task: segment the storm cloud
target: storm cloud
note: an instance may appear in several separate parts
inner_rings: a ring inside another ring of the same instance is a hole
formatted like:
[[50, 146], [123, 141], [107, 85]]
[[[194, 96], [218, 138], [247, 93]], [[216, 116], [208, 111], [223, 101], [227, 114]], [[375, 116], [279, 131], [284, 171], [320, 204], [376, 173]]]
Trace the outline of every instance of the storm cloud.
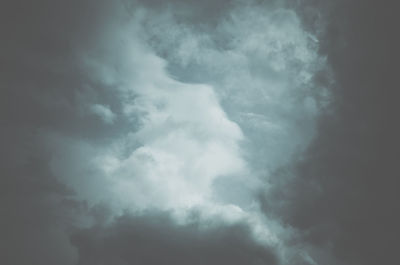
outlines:
[[127, 1], [5, 1], [0, 12], [1, 42], [0, 46], [1, 202], [0, 230], [2, 235], [0, 257], [2, 264], [189, 264], [356, 264], [395, 264], [399, 217], [396, 165], [399, 156], [396, 82], [398, 38], [394, 6], [368, 1]]
[[[264, 195], [264, 209], [267, 214], [275, 215], [284, 222], [304, 232], [304, 240], [316, 245], [325, 247], [346, 264], [395, 264], [397, 259], [396, 249], [399, 233], [399, 194], [397, 188], [399, 184], [396, 162], [399, 156], [399, 125], [397, 117], [399, 110], [397, 100], [399, 95], [396, 78], [399, 36], [395, 33], [397, 21], [393, 2], [380, 5], [372, 1], [337, 1], [330, 15], [329, 26], [320, 47], [328, 56], [328, 60], [335, 73], [334, 100], [333, 111], [323, 115], [319, 118], [318, 134], [306, 152], [293, 164], [276, 171], [274, 191]], [[275, 205], [275, 201], [282, 202]]]
[[256, 243], [249, 235], [249, 228], [244, 225], [228, 225], [214, 221], [203, 225], [197, 221], [195, 212], [189, 225], [179, 226], [164, 213], [146, 213], [139, 216], [123, 215], [110, 225], [99, 225], [77, 231], [73, 235], [71, 239], [72, 244], [77, 246], [80, 255], [78, 264], [159, 264], [164, 263], [175, 264], [277, 264], [273, 250]]

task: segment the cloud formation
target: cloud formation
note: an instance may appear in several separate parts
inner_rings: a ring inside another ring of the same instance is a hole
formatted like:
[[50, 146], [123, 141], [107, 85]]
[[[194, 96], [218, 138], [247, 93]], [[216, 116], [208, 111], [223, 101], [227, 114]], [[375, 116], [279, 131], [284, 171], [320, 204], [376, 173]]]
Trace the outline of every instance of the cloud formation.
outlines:
[[396, 134], [396, 103], [393, 52], [396, 48], [394, 9], [376, 5], [371, 1], [350, 3], [338, 0], [333, 3], [308, 1], [117, 1], [43, 1], [32, 3], [8, 1], [0, 12], [2, 33], [0, 73], [1, 166], [2, 172], [0, 180], [2, 218], [0, 228], [5, 238], [1, 244], [0, 264], [157, 264], [164, 262], [179, 264], [391, 264], [395, 255], [397, 225]]
[[[328, 10], [332, 14], [328, 22], [329, 30], [323, 39], [322, 48], [329, 55], [328, 59], [335, 73], [337, 85], [334, 90], [334, 111], [321, 116], [317, 136], [311, 145], [298, 162], [277, 171], [272, 192], [265, 194], [264, 209], [267, 214], [276, 216], [284, 222], [303, 232], [303, 240], [310, 242], [315, 246], [326, 248], [345, 264], [395, 264], [397, 259], [395, 247], [399, 229], [398, 198], [395, 160], [398, 156], [398, 143], [397, 136], [399, 127], [395, 117], [398, 110], [396, 100], [398, 93], [395, 88], [397, 82], [393, 71], [397, 62], [392, 55], [397, 54], [398, 36], [394, 36], [396, 16], [392, 4], [380, 5], [373, 1], [355, 1], [351, 3], [344, 1], [337, 1], [333, 10]], [[282, 203], [273, 204], [274, 200]]]
[[[12, 141], [4, 144], [10, 166], [6, 168], [7, 176], [3, 179], [11, 191], [5, 202], [7, 207], [17, 207], [16, 215], [8, 213], [7, 227], [19, 235], [9, 237], [16, 242], [24, 241], [24, 233], [15, 232], [29, 229], [28, 223], [12, 226], [13, 220], [24, 218], [22, 213], [35, 209], [29, 218], [42, 221], [35, 227], [43, 236], [32, 237], [19, 259], [15, 251], [16, 244], [9, 244], [6, 259], [23, 264], [33, 259], [40, 263], [53, 263], [61, 256], [66, 264], [87, 261], [92, 254], [85, 252], [91, 248], [104, 254], [104, 260], [126, 259], [124, 262], [133, 262], [133, 257], [109, 248], [109, 252], [97, 246], [96, 239], [91, 239], [95, 230], [106, 237], [109, 229], [123, 229], [124, 225], [119, 220], [126, 219], [130, 228], [140, 218], [142, 210], [167, 211], [164, 215], [153, 215], [144, 219], [157, 222], [169, 218], [158, 230], [171, 230], [177, 236], [202, 246], [182, 261], [209, 257], [209, 262], [216, 263], [222, 260], [235, 260], [241, 263], [290, 263], [298, 251], [287, 245], [291, 232], [261, 215], [255, 193], [269, 175], [269, 171], [285, 161], [296, 149], [297, 144], [304, 144], [312, 138], [296, 137], [289, 132], [303, 115], [286, 116], [294, 109], [303, 114], [311, 129], [298, 129], [303, 135], [312, 134], [312, 124], [318, 110], [311, 77], [324, 63], [311, 48], [316, 42], [303, 30], [295, 13], [279, 5], [262, 5], [260, 7], [268, 11], [265, 17], [256, 4], [230, 3], [208, 19], [196, 17], [194, 10], [198, 7], [204, 11], [210, 6], [193, 3], [191, 5], [171, 2], [169, 7], [155, 2], [150, 5], [136, 2], [122, 4], [95, 3], [91, 1], [58, 4], [47, 2], [18, 17], [5, 17], [17, 25], [14, 31], [6, 28], [10, 45], [3, 52], [9, 74], [3, 80], [7, 128], [5, 132]], [[30, 203], [22, 204], [16, 191], [26, 178], [43, 183], [44, 187], [32, 185]], [[201, 226], [218, 221], [218, 225], [198, 230], [196, 227], [188, 234], [187, 230], [194, 210], [198, 215], [196, 225]], [[126, 240], [117, 232], [111, 244], [124, 247], [134, 239], [129, 236]], [[35, 252], [27, 251], [35, 240], [46, 240]], [[103, 203], [111, 210], [100, 215], [95, 209]], [[144, 228], [144, 237], [150, 239], [156, 227]], [[215, 244], [227, 245], [222, 253], [213, 254]], [[58, 249], [53, 256], [43, 252], [51, 245]], [[9, 3], [10, 10], [16, 13], [21, 3]], [[185, 246], [180, 242], [170, 250], [173, 252]], [[71, 246], [67, 239], [72, 230], [75, 230]], [[229, 235], [237, 230], [243, 241]], [[279, 28], [291, 33], [289, 37], [279, 33]], [[9, 102], [21, 102], [25, 108], [19, 108]], [[106, 227], [98, 228], [99, 219], [104, 220]], [[297, 260], [312, 259], [303, 253]], [[56, 224], [52, 230], [41, 224]], [[44, 17], [41, 12], [54, 15], [55, 18]], [[248, 31], [252, 23], [261, 27]], [[292, 79], [292, 71], [299, 71], [299, 75]], [[31, 171], [29, 165], [44, 169]], [[236, 258], [236, 248], [243, 248]], [[222, 238], [213, 237], [218, 230]], [[21, 46], [11, 46], [13, 40]], [[163, 245], [153, 246], [160, 251]], [[20, 95], [29, 86], [33, 88]], [[293, 140], [285, 146], [280, 144]]]
[[194, 215], [190, 224], [182, 226], [178, 225], [165, 214], [166, 213], [148, 213], [138, 216], [131, 216], [127, 215], [119, 217], [112, 225], [104, 226], [94, 226], [88, 229], [82, 229], [74, 233], [71, 240], [73, 245], [77, 246], [79, 253], [79, 264], [155, 264], [165, 263], [178, 265], [183, 264], [266, 264], [270, 265], [277, 264], [277, 260], [272, 249], [256, 243], [249, 235], [249, 227], [240, 224], [230, 225], [216, 221], [206, 224], [199, 223]]

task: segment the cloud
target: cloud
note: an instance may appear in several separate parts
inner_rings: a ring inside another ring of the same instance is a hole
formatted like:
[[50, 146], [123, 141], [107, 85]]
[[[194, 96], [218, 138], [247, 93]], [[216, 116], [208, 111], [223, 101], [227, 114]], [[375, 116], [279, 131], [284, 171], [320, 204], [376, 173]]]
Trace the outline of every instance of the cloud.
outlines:
[[[218, 176], [243, 174], [246, 170], [246, 164], [240, 153], [239, 142], [244, 138], [240, 128], [228, 118], [211, 86], [183, 83], [173, 79], [168, 75], [165, 69], [166, 62], [149, 51], [147, 47], [138, 40], [122, 36], [117, 32], [113, 39], [119, 41], [122, 37], [129, 45], [121, 46], [120, 51], [111, 53], [125, 58], [121, 71], [114, 72], [107, 60], [115, 60], [107, 53], [104, 60], [89, 56], [83, 60], [92, 78], [99, 82], [111, 84], [117, 80], [120, 84], [115, 91], [121, 101], [121, 114], [129, 121], [133, 116], [131, 130], [124, 135], [111, 140], [105, 145], [95, 145], [54, 133], [47, 140], [48, 145], [52, 145], [55, 153], [60, 153], [52, 158], [52, 168], [55, 174], [61, 176], [64, 181], [80, 192], [82, 197], [90, 200], [93, 193], [90, 182], [82, 179], [97, 179], [102, 182], [114, 183], [109, 187], [109, 199], [122, 203], [122, 207], [135, 208], [151, 207], [168, 208], [190, 207], [202, 203], [212, 196], [212, 183]], [[81, 163], [74, 158], [87, 155], [88, 161]], [[96, 111], [102, 110], [101, 116], [107, 112], [98, 105], [94, 105]], [[137, 25], [139, 21], [135, 20], [126, 26]], [[88, 170], [93, 172], [93, 177], [86, 176]], [[98, 194], [104, 194], [105, 189], [98, 189]], [[108, 40], [104, 44], [107, 50], [110, 44]], [[108, 74], [105, 78], [102, 74], [105, 70]], [[71, 144], [65, 147], [66, 140]], [[134, 147], [127, 150], [126, 145]]]
[[[393, 160], [380, 158], [378, 154], [390, 150], [388, 140], [379, 141], [386, 146], [380, 148], [374, 136], [383, 136], [381, 118], [394, 116], [383, 104], [368, 108], [378, 94], [374, 86], [384, 75], [358, 61], [381, 45], [378, 41], [370, 42], [358, 51], [366, 36], [350, 43], [351, 51], [344, 54], [328, 44], [336, 38], [308, 31], [304, 27], [320, 30], [318, 23], [301, 18], [301, 12], [280, 1], [265, 3], [237, 1], [158, 1], [109, 3], [94, 1], [71, 1], [59, 4], [49, 1], [24, 5], [14, 1], [1, 17], [9, 22], [1, 25], [6, 35], [0, 54], [5, 61], [0, 72], [2, 132], [4, 172], [1, 183], [5, 190], [3, 230], [7, 231], [5, 263], [27, 264], [32, 261], [42, 264], [74, 264], [78, 259], [80, 264], [131, 264], [140, 261], [152, 264], [167, 260], [174, 263], [289, 264], [340, 264], [340, 258], [364, 264], [378, 259], [363, 260], [362, 252], [377, 246], [361, 244], [370, 230], [374, 239], [393, 241], [386, 230], [382, 235], [372, 225], [388, 218], [396, 198], [393, 192], [370, 175], [375, 169], [365, 161], [376, 161], [381, 172], [387, 173], [393, 169]], [[386, 204], [371, 217], [363, 200], [375, 210], [378, 204], [371, 198], [374, 185]], [[332, 85], [329, 62], [346, 89], [329, 90]], [[336, 101], [335, 116], [324, 115], [333, 90]], [[358, 26], [342, 33], [348, 41]], [[107, 212], [98, 211], [99, 204], [106, 204]], [[372, 62], [385, 65], [378, 55]], [[299, 165], [293, 164], [293, 157], [302, 159]], [[350, 57], [352, 66], [343, 68]], [[384, 222], [394, 227], [395, 219]], [[363, 133], [363, 125], [367, 124], [368, 134]], [[377, 248], [381, 260], [384, 250]], [[378, 98], [380, 104], [390, 98]], [[386, 178], [395, 187], [394, 179]]]
[[[103, 6], [98, 2], [97, 8], [86, 8], [89, 2], [73, 1], [66, 3], [47, 1], [30, 2], [20, 1], [4, 1], [0, 14], [1, 19], [0, 28], [3, 40], [0, 46], [0, 81], [0, 117], [1, 123], [0, 142], [2, 147], [0, 151], [1, 166], [0, 183], [1, 196], [0, 205], [1, 210], [0, 233], [2, 234], [0, 260], [1, 264], [74, 264], [78, 257], [75, 249], [69, 242], [68, 229], [80, 222], [80, 214], [85, 204], [74, 200], [74, 193], [58, 176], [54, 175], [48, 165], [53, 153], [41, 141], [49, 131], [57, 131], [70, 136], [83, 137], [90, 134], [92, 139], [98, 139], [104, 132], [97, 134], [95, 128], [98, 123], [89, 118], [83, 118], [80, 114], [81, 103], [77, 94], [89, 81], [80, 71], [74, 57], [77, 53], [75, 44], [85, 45], [91, 41], [93, 25], [82, 21], [88, 19], [95, 23], [105, 17], [100, 14]], [[99, 88], [97, 94], [105, 87]]]
[[[239, 125], [247, 137], [248, 143], [245, 147], [251, 157], [252, 166], [263, 173], [289, 161], [292, 155], [307, 146], [314, 134], [315, 118], [329, 99], [328, 84], [318, 85], [314, 82], [313, 76], [327, 71], [324, 57], [317, 54], [318, 44], [310, 34], [304, 30], [296, 13], [280, 5], [266, 4], [257, 5], [251, 2], [246, 4], [230, 5], [211, 26], [206, 19], [200, 23], [185, 20], [185, 14], [150, 12], [149, 19], [144, 19], [148, 41], [158, 54], [168, 61], [168, 70], [180, 80], [188, 82], [204, 82], [212, 85], [220, 99], [223, 107], [231, 119]], [[258, 120], [244, 118], [248, 114]], [[260, 156], [263, 161], [257, 161]]]
[[167, 213], [159, 212], [148, 212], [138, 216], [123, 215], [110, 224], [104, 226], [100, 225], [75, 231], [71, 241], [79, 249], [79, 264], [143, 264], [158, 264], [166, 262], [173, 264], [266, 264], [270, 265], [278, 264], [273, 250], [259, 244], [251, 238], [248, 227], [244, 225], [227, 225], [216, 221], [212, 221], [206, 225], [198, 222], [194, 215], [192, 222], [184, 226], [177, 225], [170, 218]]
[[115, 114], [111, 111], [109, 107], [101, 105], [102, 104], [94, 104], [90, 106], [90, 111], [94, 114], [98, 116], [101, 120], [107, 124], [112, 124], [115, 118]]
[[0, 205], [1, 211], [0, 230], [2, 235], [0, 259], [0, 263], [27, 264], [33, 263], [44, 264], [50, 264], [55, 263], [68, 265], [73, 263], [78, 258], [75, 250], [69, 243], [69, 236], [64, 231], [74, 223], [71, 213], [79, 212], [79, 204], [75, 204], [71, 198], [73, 193], [64, 185], [55, 179], [48, 168], [46, 162], [49, 158], [48, 154], [34, 141], [35, 135], [22, 130], [17, 131], [13, 128], [5, 127], [1, 133], [1, 142], [2, 146], [1, 157], [1, 167], [0, 190], [1, 196]]
[[329, 22], [330, 30], [321, 44], [335, 73], [336, 84], [333, 93], [334, 112], [321, 115], [318, 135], [297, 163], [276, 172], [275, 180], [269, 193], [265, 194], [264, 208], [266, 215], [275, 215], [285, 223], [303, 232], [303, 240], [312, 244], [329, 250], [336, 259], [346, 264], [394, 264], [396, 260], [396, 238], [399, 233], [398, 194], [396, 190], [398, 179], [394, 177], [397, 171], [396, 163], [399, 125], [396, 121], [398, 91], [394, 88], [397, 82], [393, 71], [397, 63], [393, 56], [397, 51], [398, 38], [393, 35], [396, 15], [391, 4], [381, 5], [371, 1], [357, 1], [350, 3], [343, 1], [337, 1], [334, 6], [324, 12], [331, 13]]
[[[226, 206], [229, 210], [232, 203], [246, 210], [256, 207], [257, 201], [253, 194], [260, 184], [260, 179], [269, 177], [269, 172], [288, 161], [295, 152], [305, 147], [312, 137], [314, 120], [318, 110], [318, 97], [324, 90], [315, 92], [312, 76], [323, 68], [324, 61], [312, 49], [316, 44], [301, 27], [300, 22], [293, 11], [274, 7], [265, 16], [252, 4], [229, 9], [218, 21], [216, 30], [208, 29], [200, 34], [192, 22], [177, 24], [178, 16], [168, 10], [137, 9], [133, 12], [131, 20], [118, 23], [118, 29], [106, 33], [100, 39], [96, 51], [84, 55], [82, 62], [92, 82], [114, 87], [120, 101], [121, 113], [131, 122], [125, 134], [108, 140], [107, 145], [99, 146], [89, 144], [88, 153], [77, 148], [64, 148], [65, 137], [61, 136], [54, 152], [63, 154], [54, 157], [52, 162], [54, 173], [79, 192], [81, 197], [93, 202], [99, 197], [120, 204], [117, 211], [125, 207], [133, 209], [153, 208], [166, 209], [183, 209], [201, 205]], [[204, 77], [203, 84], [194, 84], [189, 72], [184, 72], [182, 67], [193, 65], [192, 73], [200, 73]], [[101, 183], [111, 183], [104, 188], [92, 189], [91, 181], [96, 179]], [[220, 188], [225, 185], [240, 188], [235, 196]], [[88, 156], [89, 163], [80, 163], [70, 158]], [[279, 27], [292, 34], [288, 36], [279, 33]], [[222, 47], [218, 41], [218, 35], [225, 36]], [[250, 23], [261, 26], [249, 31]], [[187, 40], [194, 45], [181, 47]], [[76, 146], [82, 145], [82, 141], [75, 141]], [[159, 40], [160, 45], [156, 45], [152, 40]], [[74, 168], [71, 173], [65, 168]], [[298, 71], [299, 75], [293, 75], [293, 71]]]

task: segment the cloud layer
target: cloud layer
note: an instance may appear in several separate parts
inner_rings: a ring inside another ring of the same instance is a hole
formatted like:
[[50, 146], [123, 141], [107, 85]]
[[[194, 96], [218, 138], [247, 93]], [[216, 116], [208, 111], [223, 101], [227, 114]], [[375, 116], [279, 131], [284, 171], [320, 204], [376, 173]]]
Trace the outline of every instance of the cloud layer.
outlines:
[[318, 5], [310, 1], [125, 1], [40, 1], [33, 3], [9, 0], [0, 12], [3, 40], [0, 51], [1, 165], [1, 230], [4, 236], [1, 245], [0, 264], [158, 264], [164, 262], [178, 264], [393, 264], [398, 221], [396, 165], [397, 149], [396, 103], [393, 53], [398, 41], [393, 35], [396, 25], [392, 8], [370, 2], [321, 1]]
[[[40, 224], [37, 228], [46, 242], [39, 246], [38, 255], [26, 252], [18, 262], [22, 264], [33, 258], [41, 263], [48, 263], [62, 255], [66, 264], [77, 262], [81, 264], [120, 262], [157, 262], [143, 252], [159, 251], [165, 259], [174, 259], [185, 246], [193, 251], [175, 261], [196, 263], [206, 260], [210, 263], [231, 262], [254, 264], [290, 263], [295, 256], [298, 261], [312, 259], [305, 253], [289, 246], [287, 241], [293, 233], [260, 212], [257, 193], [266, 189], [265, 183], [273, 169], [289, 161], [292, 154], [302, 150], [312, 138], [314, 122], [322, 102], [318, 98], [326, 88], [317, 91], [312, 80], [313, 74], [324, 69], [324, 59], [311, 49], [317, 46], [316, 39], [303, 30], [297, 14], [281, 5], [261, 5], [231, 2], [209, 17], [197, 17], [195, 9], [206, 10], [210, 6], [202, 4], [163, 3], [124, 3], [112, 5], [87, 1], [83, 5], [73, 2], [59, 6], [53, 3], [42, 3], [47, 13], [64, 15], [49, 23], [36, 11], [23, 18], [31, 27], [36, 36], [48, 36], [44, 39], [29, 38], [22, 29], [12, 38], [28, 44], [4, 56], [11, 63], [8, 69], [13, 74], [7, 80], [5, 93], [15, 102], [18, 95], [11, 92], [15, 89], [22, 91], [28, 84], [34, 88], [23, 95], [24, 108], [6, 105], [7, 112], [16, 117], [8, 125], [9, 132], [20, 131], [11, 142], [21, 141], [33, 146], [28, 149], [21, 143], [13, 150], [17, 154], [9, 159], [34, 180], [46, 183], [54, 180], [53, 189], [32, 186], [32, 196], [39, 196], [36, 208], [43, 209], [48, 196], [56, 198], [42, 215], [35, 210], [31, 218], [45, 218], [48, 223], [59, 223], [50, 231]], [[161, 230], [175, 235], [177, 240], [167, 252], [161, 252], [165, 245], [156, 243], [168, 239]], [[19, 194], [12, 192], [8, 201], [13, 206], [19, 205]], [[15, 191], [19, 185], [12, 178], [13, 166], [6, 181]], [[6, 260], [16, 259], [15, 245], [10, 244]], [[150, 246], [136, 240], [136, 228], [145, 240], [155, 241]], [[54, 256], [42, 253], [50, 245], [58, 248]], [[30, 74], [19, 80], [19, 70], [23, 65]], [[43, 168], [43, 173], [29, 170], [30, 163]], [[141, 246], [137, 252], [129, 254], [134, 242]], [[30, 204], [22, 204], [17, 212], [26, 212]], [[12, 220], [22, 218], [11, 214], [7, 226], [12, 226]], [[125, 238], [120, 232], [127, 229], [133, 232]], [[148, 210], [164, 214], [143, 215]], [[12, 230], [28, 229], [24, 223]], [[16, 10], [20, 7], [17, 2], [9, 7]], [[300, 119], [309, 125], [296, 126]], [[72, 246], [66, 240], [72, 232]], [[146, 221], [155, 224], [140, 228]], [[97, 210], [100, 204], [108, 211]], [[217, 244], [224, 248], [216, 253]], [[290, 133], [295, 127], [299, 134]], [[92, 19], [87, 25], [85, 17]], [[78, 12], [78, 20], [72, 17]], [[50, 217], [52, 212], [58, 217]]]

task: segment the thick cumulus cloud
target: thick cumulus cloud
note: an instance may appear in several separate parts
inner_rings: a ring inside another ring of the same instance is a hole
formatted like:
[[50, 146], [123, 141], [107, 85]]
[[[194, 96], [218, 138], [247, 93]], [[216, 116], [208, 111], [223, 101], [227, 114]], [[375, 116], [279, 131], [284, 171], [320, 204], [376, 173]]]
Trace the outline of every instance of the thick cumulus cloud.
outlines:
[[[232, 119], [238, 123], [250, 140], [246, 148], [251, 156], [252, 167], [271, 170], [278, 165], [284, 163], [293, 152], [305, 146], [313, 134], [313, 120], [320, 106], [325, 104], [327, 99], [326, 88], [322, 86], [314, 87], [313, 75], [325, 67], [323, 57], [319, 57], [316, 51], [318, 44], [314, 36], [304, 31], [296, 14], [290, 10], [270, 4], [255, 5], [248, 3], [239, 5], [228, 5], [226, 13], [221, 15], [218, 21], [204, 19], [204, 23], [196, 24], [186, 22], [189, 11], [183, 12], [182, 16], [174, 16], [169, 13], [158, 15], [159, 19], [151, 19], [145, 24], [148, 32], [150, 45], [169, 62], [168, 68], [171, 73], [188, 82], [205, 82], [214, 86], [221, 100], [222, 105]], [[288, 135], [294, 129], [299, 133]], [[263, 161], [257, 161], [261, 156]]]
[[[212, 195], [210, 189], [213, 181], [216, 177], [224, 175], [238, 175], [246, 170], [245, 162], [240, 153], [239, 142], [243, 137], [241, 130], [238, 125], [230, 121], [220, 104], [216, 94], [211, 86], [188, 84], [177, 81], [168, 76], [165, 70], [165, 61], [151, 53], [140, 41], [132, 37], [126, 37], [118, 33], [106, 35], [114, 40], [125, 40], [129, 44], [122, 47], [122, 51], [105, 54], [111, 57], [115, 54], [124, 64], [121, 73], [113, 72], [109, 64], [113, 58], [99, 59], [89, 56], [83, 60], [92, 78], [100, 82], [118, 86], [115, 90], [121, 101], [121, 115], [133, 125], [124, 137], [110, 138], [110, 144], [102, 145], [91, 145], [81, 140], [74, 144], [75, 139], [69, 138], [69, 148], [64, 146], [66, 139], [53, 133], [52, 142], [46, 141], [60, 153], [51, 162], [53, 171], [58, 173], [70, 186], [81, 187], [81, 194], [84, 198], [89, 194], [88, 189], [92, 189], [91, 181], [99, 181], [103, 180], [111, 185], [97, 191], [107, 196], [105, 189], [109, 188], [108, 195], [115, 199], [125, 207], [136, 209], [151, 207], [166, 209], [174, 209], [178, 207], [189, 207], [201, 203]], [[111, 111], [97, 105], [96, 114], [109, 121], [110, 117], [115, 118]], [[93, 169], [95, 174], [86, 174], [89, 179], [84, 186], [82, 180], [83, 171]], [[127, 26], [133, 27], [131, 34], [141, 34], [135, 27], [139, 22], [135, 20]], [[87, 161], [80, 163], [75, 159], [76, 155], [81, 156], [87, 155]], [[109, 49], [110, 41], [105, 40], [105, 49]], [[105, 78], [103, 72], [108, 73]], [[115, 45], [115, 41], [110, 42]]]
[[[384, 256], [383, 249], [365, 238], [369, 235], [391, 251], [395, 237], [388, 235], [388, 229], [394, 227], [396, 216], [390, 219], [395, 199], [395, 179], [390, 177], [394, 165], [385, 152], [394, 153], [385, 140], [381, 148], [375, 137], [388, 139], [382, 117], [391, 117], [392, 99], [377, 92], [376, 85], [386, 76], [383, 87], [391, 86], [390, 72], [375, 72], [376, 65], [387, 66], [378, 53], [365, 65], [364, 58], [379, 48], [384, 58], [390, 58], [384, 48], [393, 46], [388, 35], [375, 33], [376, 38], [369, 43], [364, 25], [371, 15], [350, 16], [352, 11], [335, 10], [349, 20], [333, 19], [327, 33], [321, 30], [322, 13], [305, 1], [298, 6], [290, 1], [127, 1], [88, 1], [39, 1], [32, 3], [9, 1], [1, 12], [3, 38], [0, 67], [2, 143], [2, 217], [0, 229], [6, 231], [0, 261], [7, 264], [158, 264], [162, 262], [182, 264], [338, 264], [349, 262], [357, 264], [375, 264], [382, 260], [389, 264], [390, 255]], [[368, 24], [372, 32], [380, 32], [388, 23]], [[334, 90], [328, 64], [332, 64], [338, 82]], [[373, 176], [374, 169], [386, 180], [385, 186]], [[386, 223], [387, 230], [381, 233], [373, 226]], [[329, 108], [330, 93], [334, 94], [334, 108]], [[383, 199], [374, 201], [374, 191]], [[376, 210], [374, 216], [369, 214], [370, 206]], [[300, 165], [292, 163], [300, 156]], [[338, 28], [340, 39], [334, 37]], [[317, 118], [323, 120], [316, 128]]]
[[[119, 200], [126, 208], [128, 203], [134, 208], [150, 207], [167, 208], [186, 207], [218, 201], [228, 204], [234, 203], [246, 208], [253, 203], [251, 194], [262, 178], [268, 177], [270, 171], [287, 162], [293, 154], [302, 150], [312, 138], [315, 118], [327, 99], [326, 88], [314, 84], [313, 75], [324, 70], [324, 60], [314, 50], [318, 45], [316, 38], [303, 30], [300, 21], [294, 12], [277, 5], [260, 5], [234, 2], [227, 6], [218, 19], [191, 19], [195, 12], [193, 6], [180, 3], [150, 9], [134, 3], [130, 14], [123, 14], [128, 21], [119, 20], [111, 25], [113, 29], [104, 34], [97, 43], [96, 50], [82, 55], [82, 66], [89, 74], [92, 82], [113, 87], [119, 101], [120, 119], [130, 122], [131, 128], [125, 127], [125, 136], [109, 139], [110, 145], [87, 145], [80, 140], [72, 147], [74, 139], [69, 139], [69, 147], [64, 146], [65, 139], [60, 139], [60, 154], [52, 160], [52, 169], [73, 187], [87, 193], [94, 193], [90, 179], [82, 186], [82, 176], [110, 183], [110, 196]], [[94, 103], [87, 109], [107, 125], [118, 119], [113, 111], [105, 104]], [[76, 163], [75, 156], [85, 156], [86, 151], [90, 163]], [[240, 192], [235, 194], [223, 187], [229, 185]], [[98, 196], [106, 196], [107, 192], [99, 188]], [[86, 92], [81, 98], [86, 99], [91, 95]], [[54, 135], [52, 145], [57, 141]]]

